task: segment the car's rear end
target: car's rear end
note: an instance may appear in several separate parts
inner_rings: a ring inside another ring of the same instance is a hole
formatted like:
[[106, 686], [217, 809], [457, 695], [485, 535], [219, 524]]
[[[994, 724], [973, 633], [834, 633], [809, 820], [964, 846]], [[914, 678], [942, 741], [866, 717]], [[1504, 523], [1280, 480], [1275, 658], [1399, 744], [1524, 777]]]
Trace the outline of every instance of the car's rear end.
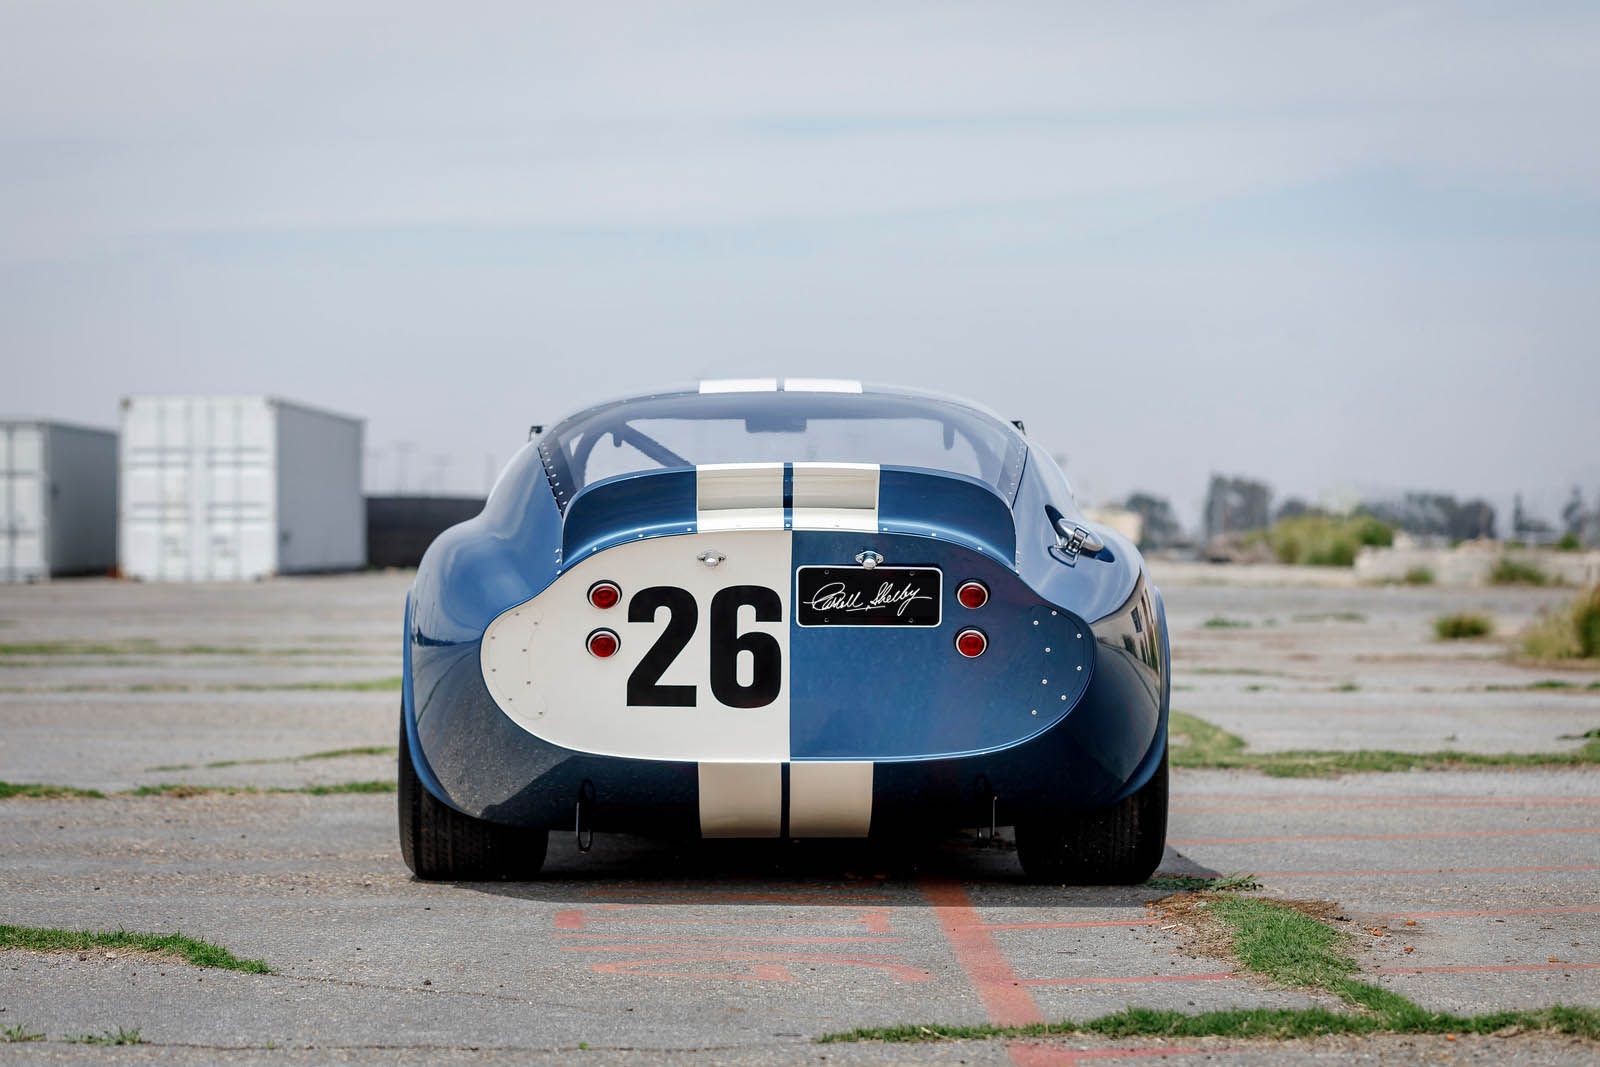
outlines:
[[550, 479], [560, 515], [559, 539], [550, 546], [553, 579], [527, 597], [510, 592], [470, 652], [462, 642], [411, 643], [440, 668], [425, 672], [433, 690], [407, 689], [415, 708], [411, 737], [428, 790], [459, 815], [505, 827], [693, 833], [708, 837], [837, 838], [928, 833], [1103, 809], [1127, 799], [1155, 773], [1165, 672], [1156, 606], [1137, 569], [1110, 643], [1060, 596], [1072, 583], [1024, 579], [1014, 503], [993, 480], [948, 470], [858, 462], [770, 461], [643, 469], [578, 485]]

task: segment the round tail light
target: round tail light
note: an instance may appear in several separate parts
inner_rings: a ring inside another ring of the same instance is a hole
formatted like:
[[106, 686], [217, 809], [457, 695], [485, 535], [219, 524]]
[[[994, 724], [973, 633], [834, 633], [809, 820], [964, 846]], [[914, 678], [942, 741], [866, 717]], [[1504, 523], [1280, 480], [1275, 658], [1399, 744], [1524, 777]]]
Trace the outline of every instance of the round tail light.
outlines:
[[976, 609], [984, 606], [989, 598], [989, 593], [984, 583], [974, 580], [961, 583], [956, 592], [957, 601], [964, 607], [970, 609]]
[[614, 631], [602, 628], [595, 630], [588, 635], [586, 642], [588, 653], [595, 657], [603, 659], [612, 657], [620, 649], [620, 639]]
[[955, 641], [956, 650], [963, 656], [967, 658], [976, 658], [982, 655], [987, 647], [987, 639], [982, 631], [972, 628], [968, 628], [957, 634]]
[[617, 605], [621, 598], [621, 592], [619, 587], [616, 583], [609, 581], [598, 581], [589, 587], [588, 598], [592, 606], [599, 609], [608, 609]]

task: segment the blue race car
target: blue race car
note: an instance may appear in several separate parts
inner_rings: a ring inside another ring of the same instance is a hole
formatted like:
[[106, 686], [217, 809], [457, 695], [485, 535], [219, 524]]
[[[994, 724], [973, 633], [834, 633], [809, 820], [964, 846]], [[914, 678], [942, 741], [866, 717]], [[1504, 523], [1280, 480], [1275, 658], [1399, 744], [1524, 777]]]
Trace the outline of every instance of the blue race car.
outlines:
[[423, 879], [522, 878], [539, 872], [550, 829], [730, 838], [910, 838], [976, 827], [1015, 826], [1019, 859], [1030, 878], [1057, 883], [1137, 883], [1149, 877], [1163, 855], [1168, 789], [1169, 650], [1163, 604], [1133, 544], [1084, 518], [1060, 469], [1020, 428], [974, 405], [935, 395], [834, 379], [724, 380], [593, 406], [538, 436], [509, 463], [480, 516], [442, 533], [423, 559], [407, 601], [399, 759], [399, 827], [404, 861]]

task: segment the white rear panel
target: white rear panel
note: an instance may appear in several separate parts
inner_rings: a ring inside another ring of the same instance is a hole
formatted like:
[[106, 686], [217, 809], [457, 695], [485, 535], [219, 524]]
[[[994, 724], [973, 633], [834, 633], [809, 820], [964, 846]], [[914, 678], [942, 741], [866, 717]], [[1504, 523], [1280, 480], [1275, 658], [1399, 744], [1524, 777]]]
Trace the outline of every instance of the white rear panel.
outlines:
[[[709, 620], [712, 597], [730, 585], [761, 586], [787, 594], [791, 559], [790, 534], [777, 530], [687, 535], [634, 542], [605, 550], [566, 573], [535, 599], [498, 617], [487, 630], [482, 646], [482, 667], [490, 694], [505, 713], [525, 729], [551, 743], [576, 750], [616, 757], [715, 762], [786, 761], [789, 757], [789, 618], [769, 623], [755, 622], [751, 611], [741, 612], [739, 632], [767, 632], [779, 643], [784, 675], [778, 697], [762, 708], [737, 708], [718, 703], [711, 690]], [[627, 680], [667, 626], [667, 611], [657, 611], [654, 622], [627, 622], [627, 601], [640, 589], [657, 586], [679, 587], [695, 595], [700, 623], [658, 681], [665, 686], [695, 685], [697, 707], [629, 707], [626, 701]], [[618, 654], [602, 661], [587, 654], [585, 640], [598, 627], [610, 628], [623, 638]], [[589, 586], [602, 578], [620, 585], [624, 603], [608, 610], [595, 609], [586, 600]], [[711, 551], [726, 557], [710, 568], [697, 557]]]
[[45, 551], [47, 533], [46, 527], [44, 433], [37, 424], [0, 424], [0, 581], [25, 581], [46, 577], [50, 571]]

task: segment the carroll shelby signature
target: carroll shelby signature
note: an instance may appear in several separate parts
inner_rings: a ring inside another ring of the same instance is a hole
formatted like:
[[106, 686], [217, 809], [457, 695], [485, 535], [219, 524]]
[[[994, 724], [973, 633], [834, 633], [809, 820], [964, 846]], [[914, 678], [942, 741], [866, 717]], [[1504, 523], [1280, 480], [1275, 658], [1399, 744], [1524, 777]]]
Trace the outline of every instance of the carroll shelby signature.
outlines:
[[807, 602], [807, 606], [819, 612], [864, 612], [894, 607], [896, 616], [903, 616], [908, 608], [917, 601], [934, 599], [920, 592], [920, 586], [907, 583], [897, 588], [894, 582], [883, 582], [869, 600], [864, 600], [862, 591], [846, 592], [844, 582], [835, 582], [821, 586]]

